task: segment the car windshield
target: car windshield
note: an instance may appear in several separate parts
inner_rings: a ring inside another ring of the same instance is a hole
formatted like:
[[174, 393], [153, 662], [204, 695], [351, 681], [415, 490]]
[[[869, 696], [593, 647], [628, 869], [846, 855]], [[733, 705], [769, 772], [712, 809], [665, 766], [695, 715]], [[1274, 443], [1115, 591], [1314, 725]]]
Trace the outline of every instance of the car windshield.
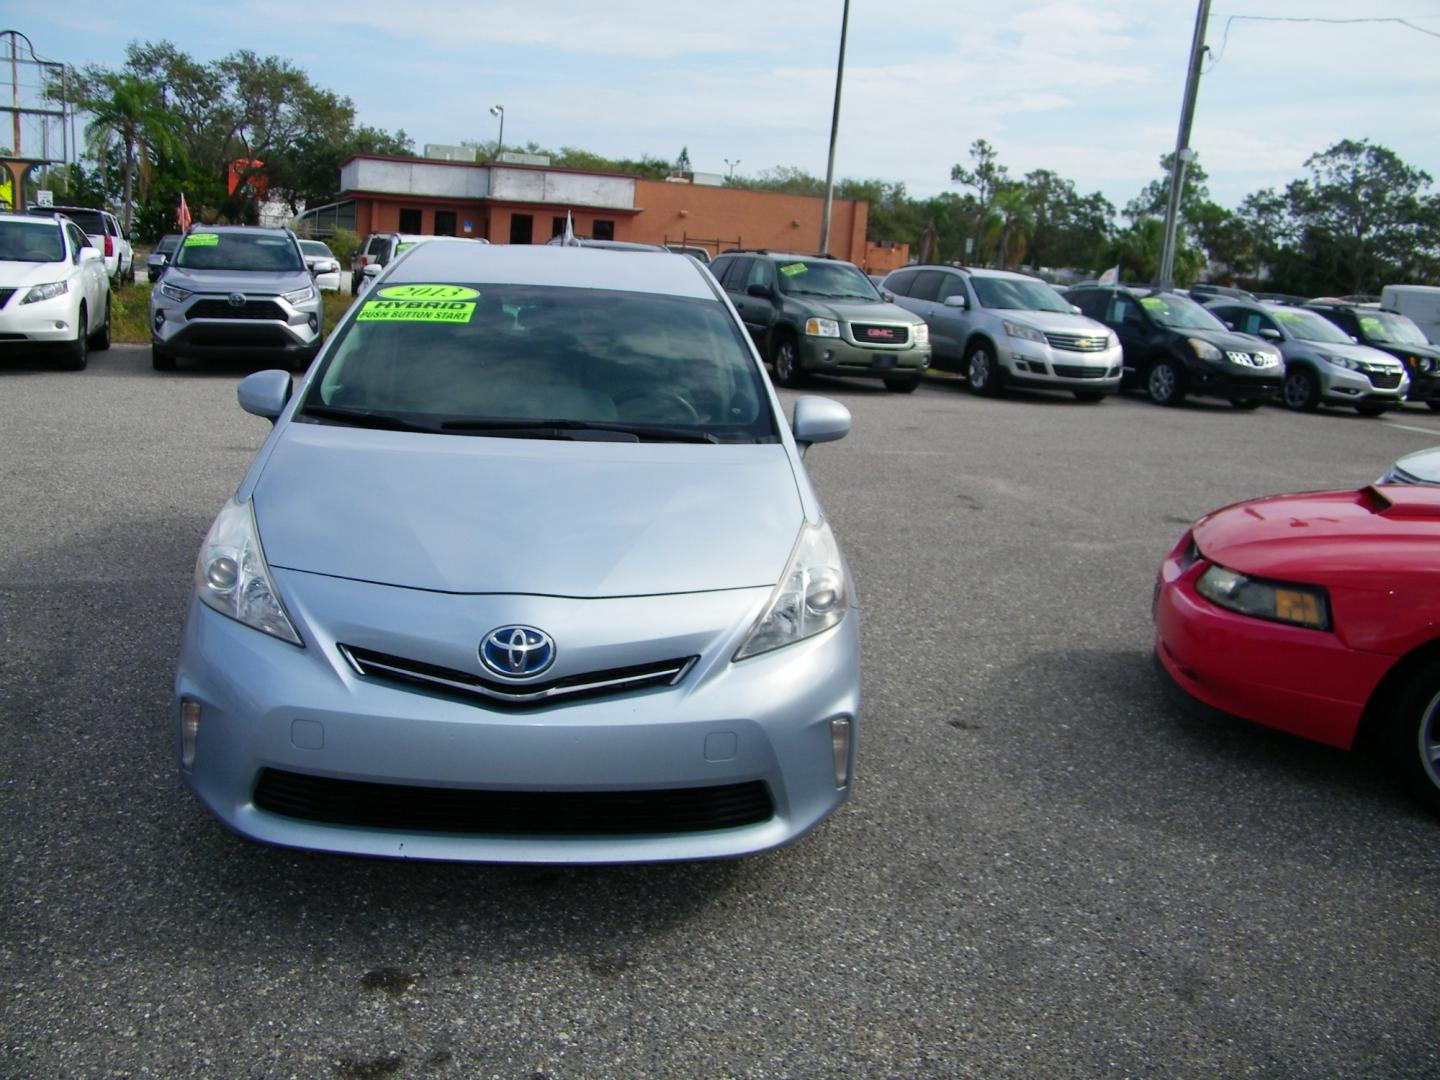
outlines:
[[220, 232], [191, 232], [185, 236], [175, 260], [176, 267], [195, 270], [209, 270], [282, 272], [304, 269], [294, 244], [288, 236], [268, 233]]
[[59, 227], [53, 220], [29, 221], [9, 219], [0, 221], [0, 261], [43, 263], [59, 262], [64, 259], [64, 247]]
[[1189, 299], [1173, 293], [1162, 293], [1142, 297], [1140, 302], [1151, 318], [1165, 326], [1177, 329], [1199, 329], [1223, 331], [1227, 329], [1222, 322], [1207, 310]]
[[306, 397], [300, 419], [407, 430], [529, 438], [733, 442], [778, 441], [775, 425], [759, 372], [737, 326], [717, 301], [608, 290], [483, 283], [388, 286], [364, 301], [331, 350]]
[[1409, 317], [1393, 313], [1373, 311], [1359, 315], [1359, 323], [1364, 337], [1368, 340], [1385, 344], [1414, 345], [1423, 346], [1429, 344], [1428, 340], [1420, 329]]
[[860, 270], [851, 264], [840, 262], [796, 260], [778, 264], [780, 291], [787, 294], [820, 296], [836, 299], [880, 300], [879, 295], [874, 286]]
[[57, 211], [76, 223], [87, 234], [93, 236], [103, 236], [106, 232], [103, 215], [99, 211], [79, 209]]
[[1352, 339], [1332, 322], [1313, 312], [1294, 309], [1271, 309], [1270, 315], [1296, 338], [1311, 342], [1350, 344]]
[[973, 275], [971, 282], [980, 304], [987, 308], [1011, 310], [1030, 310], [1056, 312], [1069, 312], [1071, 306], [1048, 286], [1039, 281], [999, 278]]
[[334, 258], [333, 254], [326, 244], [318, 241], [302, 240], [300, 243], [302, 251], [306, 256], [328, 258]]
[[181, 238], [178, 234], [170, 234], [162, 237], [154, 249], [154, 253], [159, 254], [171, 254], [177, 249]]

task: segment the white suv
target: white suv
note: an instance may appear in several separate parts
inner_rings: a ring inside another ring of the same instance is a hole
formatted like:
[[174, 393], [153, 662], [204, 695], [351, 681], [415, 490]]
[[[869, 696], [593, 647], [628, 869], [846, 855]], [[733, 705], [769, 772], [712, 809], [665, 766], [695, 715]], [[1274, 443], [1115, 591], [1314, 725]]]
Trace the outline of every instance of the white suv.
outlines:
[[1017, 272], [936, 265], [907, 267], [888, 274], [881, 287], [894, 296], [894, 303], [924, 318], [929, 326], [932, 352], [965, 372], [972, 392], [991, 395], [1007, 384], [1071, 391], [1080, 401], [1094, 402], [1118, 391], [1123, 373], [1123, 354], [1119, 340], [1109, 328], [1086, 317], [1043, 281]]
[[44, 207], [30, 205], [29, 214], [40, 216], [64, 215], [76, 223], [89, 237], [92, 244], [103, 256], [106, 273], [114, 287], [118, 288], [133, 281], [134, 252], [130, 239], [125, 235], [117, 218], [109, 212], [92, 208], [60, 206]]

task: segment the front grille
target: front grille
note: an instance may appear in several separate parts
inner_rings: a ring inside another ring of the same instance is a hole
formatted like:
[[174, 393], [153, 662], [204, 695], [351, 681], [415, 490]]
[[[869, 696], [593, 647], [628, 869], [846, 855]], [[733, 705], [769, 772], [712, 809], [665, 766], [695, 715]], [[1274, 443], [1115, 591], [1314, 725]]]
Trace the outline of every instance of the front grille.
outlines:
[[1373, 386], [1378, 389], [1395, 389], [1399, 387], [1402, 377], [1400, 372], [1392, 369], [1384, 369], [1368, 368], [1365, 372]]
[[508, 684], [486, 679], [471, 673], [344, 644], [338, 647], [356, 672], [362, 676], [406, 683], [447, 695], [512, 707], [525, 707], [673, 685], [680, 680], [696, 658], [690, 657], [580, 674], [540, 683]]
[[183, 339], [185, 346], [225, 348], [255, 348], [283, 347], [296, 342], [280, 325], [257, 323], [222, 324], [218, 323], [198, 323], [189, 328]]
[[12, 288], [0, 288], [0, 308], [3, 308], [8, 302], [12, 296], [17, 290]]
[[549, 835], [582, 836], [686, 833], [743, 827], [769, 820], [775, 811], [767, 786], [759, 781], [708, 787], [625, 791], [548, 792], [424, 787], [335, 779], [264, 768], [255, 789], [254, 804], [261, 809], [282, 816], [335, 825], [477, 835]]
[[851, 323], [851, 333], [856, 343], [866, 345], [903, 345], [909, 343], [909, 327], [904, 325]]
[[238, 307], [231, 304], [227, 299], [197, 300], [185, 313], [187, 319], [267, 320], [278, 321], [288, 321], [284, 310], [272, 300], [247, 300]]
[[1105, 378], [1108, 370], [1104, 368], [1061, 364], [1052, 364], [1052, 368], [1056, 376], [1077, 379], [1098, 379]]
[[1052, 348], [1069, 351], [1084, 352], [1097, 352], [1104, 351], [1108, 346], [1108, 338], [1104, 335], [1097, 336], [1091, 335], [1056, 333], [1046, 333], [1045, 336], [1048, 343]]

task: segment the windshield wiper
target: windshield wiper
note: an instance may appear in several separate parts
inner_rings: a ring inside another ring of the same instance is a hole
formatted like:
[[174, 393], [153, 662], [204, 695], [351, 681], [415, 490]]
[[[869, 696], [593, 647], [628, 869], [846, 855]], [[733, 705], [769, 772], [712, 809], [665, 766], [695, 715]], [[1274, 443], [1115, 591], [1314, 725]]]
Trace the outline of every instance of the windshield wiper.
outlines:
[[446, 421], [440, 424], [441, 431], [477, 434], [491, 434], [505, 437], [566, 439], [575, 437], [571, 432], [604, 432], [631, 436], [637, 441], [719, 443], [718, 437], [711, 433], [690, 428], [656, 425], [562, 419], [520, 419], [495, 418], [487, 419]]
[[415, 423], [394, 414], [329, 406], [321, 404], [307, 404], [302, 411], [302, 415], [335, 420], [355, 426], [379, 429], [431, 433], [438, 432], [434, 426]]

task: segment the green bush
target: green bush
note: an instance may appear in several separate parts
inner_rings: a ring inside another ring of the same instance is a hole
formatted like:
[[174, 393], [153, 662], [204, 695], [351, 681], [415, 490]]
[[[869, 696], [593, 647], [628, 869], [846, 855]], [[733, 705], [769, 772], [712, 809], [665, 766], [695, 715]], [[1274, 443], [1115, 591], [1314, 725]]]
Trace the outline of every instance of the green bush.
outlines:
[[354, 254], [360, 245], [359, 237], [354, 232], [341, 228], [336, 228], [333, 233], [325, 241], [341, 265], [343, 269], [348, 267]]

